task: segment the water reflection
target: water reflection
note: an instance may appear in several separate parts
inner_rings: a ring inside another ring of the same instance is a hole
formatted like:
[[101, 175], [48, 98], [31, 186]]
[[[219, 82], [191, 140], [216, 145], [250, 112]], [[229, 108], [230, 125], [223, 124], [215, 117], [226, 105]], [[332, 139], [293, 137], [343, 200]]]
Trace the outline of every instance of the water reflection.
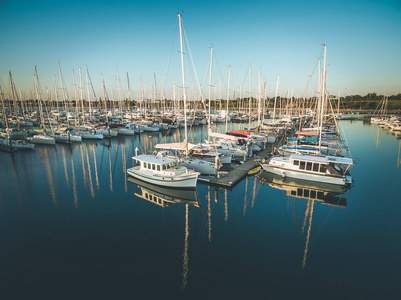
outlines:
[[284, 178], [281, 176], [277, 175], [267, 172], [263, 172], [258, 176], [262, 183], [267, 183], [269, 186], [286, 191], [287, 196], [309, 200], [317, 200], [322, 202], [325, 204], [337, 206], [346, 207], [346, 198], [343, 198], [341, 195], [345, 193], [348, 187], [337, 185], [314, 182], [290, 178]]
[[193, 205], [197, 207], [201, 207], [198, 202], [196, 190], [180, 190], [157, 186], [147, 183], [131, 177], [128, 177], [128, 181], [136, 185], [141, 190], [138, 192], [134, 192], [135, 196], [139, 197], [152, 203], [162, 207], [166, 207], [170, 206], [174, 204], [180, 203]]
[[400, 157], [401, 151], [401, 139], [398, 146], [398, 152], [397, 167], [397, 171], [400, 167], [401, 161]]
[[50, 159], [49, 152], [49, 148], [45, 147], [43, 149], [43, 153], [45, 157], [45, 167], [47, 175], [48, 183], [54, 206], [56, 206], [57, 202], [56, 195], [56, 189], [53, 177], [53, 172], [52, 172]]
[[128, 176], [128, 181], [136, 185], [141, 190], [136, 193], [134, 187], [134, 195], [145, 200], [162, 207], [167, 207], [178, 203], [186, 205], [185, 224], [184, 247], [183, 254], [182, 277], [182, 282], [181, 289], [183, 290], [186, 288], [188, 279], [188, 267], [189, 259], [188, 250], [189, 228], [189, 205], [192, 205], [196, 207], [200, 207], [198, 202], [196, 190], [180, 190], [167, 188], [153, 185]]
[[303, 235], [307, 226], [306, 234], [306, 238], [303, 258], [302, 261], [302, 268], [305, 268], [306, 264], [309, 247], [312, 225], [312, 221], [315, 202], [316, 200], [328, 205], [343, 207], [347, 207], [346, 198], [341, 196], [346, 192], [347, 188], [343, 186], [295, 179], [291, 178], [287, 178], [267, 172], [263, 172], [259, 176], [260, 181], [274, 188], [286, 191], [286, 195], [290, 197], [294, 197], [294, 222], [295, 220], [295, 199], [298, 198], [308, 200], [302, 227], [301, 234]]

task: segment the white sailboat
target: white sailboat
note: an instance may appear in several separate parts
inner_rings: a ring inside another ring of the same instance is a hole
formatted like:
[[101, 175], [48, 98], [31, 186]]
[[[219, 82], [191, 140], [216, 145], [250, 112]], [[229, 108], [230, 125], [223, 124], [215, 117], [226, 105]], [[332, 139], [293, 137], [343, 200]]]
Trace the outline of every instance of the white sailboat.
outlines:
[[[149, 155], [143, 154], [132, 157], [138, 164], [138, 165], [127, 170], [127, 173], [131, 176], [149, 183], [168, 187], [185, 188], [195, 188], [196, 186], [198, 175], [201, 173], [193, 171], [182, 165], [179, 165], [179, 157], [168, 157], [160, 155]], [[182, 23], [181, 14], [178, 14], [179, 19], [180, 31], [181, 59], [182, 66], [184, 105], [184, 119], [186, 124], [186, 104], [185, 81], [183, 60], [182, 33]], [[187, 126], [185, 126], [185, 137], [187, 137]], [[188, 154], [188, 145], [186, 145], [186, 157]]]
[[[352, 158], [348, 158], [331, 156], [327, 156], [321, 155], [321, 139], [319, 139], [319, 151], [318, 155], [311, 155], [307, 154], [303, 155], [297, 154], [292, 154], [288, 157], [273, 156], [267, 161], [261, 163], [262, 168], [267, 171], [285, 177], [287, 177], [340, 185], [346, 185], [352, 183], [352, 178], [349, 174], [350, 169], [354, 166], [354, 162]], [[322, 126], [324, 102], [327, 97], [325, 84], [326, 70], [326, 46], [324, 46], [324, 66], [322, 84], [320, 95], [320, 99], [321, 103], [320, 108], [320, 137], [322, 134]]]

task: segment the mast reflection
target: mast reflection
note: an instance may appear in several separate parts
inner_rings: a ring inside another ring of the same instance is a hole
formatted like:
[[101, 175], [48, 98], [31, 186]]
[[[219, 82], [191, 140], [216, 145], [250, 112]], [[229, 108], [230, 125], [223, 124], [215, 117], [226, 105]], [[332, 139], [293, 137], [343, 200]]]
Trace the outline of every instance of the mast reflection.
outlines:
[[178, 203], [181, 204], [185, 204], [186, 209], [185, 220], [185, 226], [184, 249], [183, 253], [182, 276], [182, 280], [181, 289], [183, 290], [187, 287], [188, 276], [189, 268], [188, 270], [189, 257], [188, 253], [189, 225], [189, 205], [192, 205], [196, 207], [200, 207], [198, 202], [196, 190], [180, 190], [157, 186], [147, 183], [131, 177], [128, 177], [128, 181], [136, 185], [140, 188], [140, 192], [134, 193], [134, 195], [145, 200], [162, 207], [167, 207]]
[[76, 179], [75, 170], [74, 161], [74, 157], [73, 152], [71, 147], [70, 149], [70, 153], [71, 169], [72, 173], [73, 189], [74, 203], [74, 207], [77, 208], [78, 206], [78, 199], [77, 190]]
[[52, 172], [50, 159], [49, 150], [46, 146], [43, 150], [44, 155], [45, 159], [45, 167], [47, 175], [48, 183], [54, 206], [56, 206], [57, 202], [56, 195], [56, 189], [53, 177], [53, 172]]
[[312, 222], [315, 200], [320, 201], [324, 204], [340, 207], [347, 207], [346, 199], [341, 196], [346, 192], [347, 187], [337, 185], [314, 182], [289, 178], [287, 178], [267, 172], [262, 172], [259, 178], [262, 183], [266, 183], [271, 187], [286, 191], [286, 195], [294, 198], [294, 207], [295, 205], [295, 199], [299, 198], [308, 200], [301, 232], [303, 235], [307, 226], [305, 247], [302, 262], [302, 268], [305, 268], [308, 254], [311, 231], [312, 227]]

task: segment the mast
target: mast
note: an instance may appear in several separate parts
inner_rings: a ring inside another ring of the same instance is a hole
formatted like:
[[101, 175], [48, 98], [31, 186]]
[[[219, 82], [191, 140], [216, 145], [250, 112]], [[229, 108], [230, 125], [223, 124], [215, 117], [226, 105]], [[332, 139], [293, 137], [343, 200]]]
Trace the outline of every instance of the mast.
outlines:
[[228, 132], [228, 113], [229, 107], [230, 91], [230, 85], [231, 69], [231, 65], [227, 68], [229, 68], [228, 79], [227, 97], [226, 114], [226, 118], [225, 122], [226, 124], [225, 128], [225, 132]]
[[323, 66], [322, 83], [322, 87], [320, 97], [321, 95], [321, 112], [320, 119], [319, 138], [319, 156], [321, 153], [321, 146], [322, 132], [323, 120], [324, 110], [325, 94], [326, 96], [325, 90], [326, 70], [326, 45], [323, 45], [324, 49], [324, 61]]
[[262, 125], [261, 124], [261, 93], [261, 79], [260, 68], [258, 68], [258, 99], [258, 126]]
[[41, 91], [39, 86], [39, 82], [36, 65], [34, 68], [35, 70], [34, 79], [36, 94], [37, 99], [38, 103], [40, 119], [40, 122], [43, 128], [45, 128], [43, 112], [43, 109], [41, 99]]
[[86, 65], [85, 67], [86, 73], [86, 77], [87, 93], [88, 98], [87, 100], [89, 104], [89, 109], [90, 117], [90, 121], [92, 118], [92, 111], [90, 97], [89, 83], [88, 74], [88, 70]]
[[68, 114], [68, 110], [67, 103], [68, 95], [66, 89], [64, 85], [64, 83], [61, 70], [60, 62], [58, 59], [58, 63], [59, 73], [60, 75], [61, 87], [63, 95], [64, 106]]
[[16, 117], [17, 123], [17, 127], [18, 131], [20, 130], [19, 123], [18, 115], [17, 110], [17, 101], [15, 93], [15, 88], [11, 73], [11, 71], [9, 71], [10, 85], [10, 87], [12, 95], [14, 107], [14, 113]]
[[[208, 122], [209, 130], [210, 132], [211, 124], [211, 95], [212, 79], [212, 75], [213, 57], [213, 53], [214, 49], [212, 46], [211, 50], [210, 63], [210, 68], [209, 85], [209, 103], [208, 118]], [[209, 139], [209, 136], [208, 137]]]
[[[73, 82], [74, 88], [74, 92], [76, 104], [76, 109], [77, 119], [79, 115], [78, 104], [78, 94], [76, 82], [75, 77], [74, 70], [72, 70]], [[75, 117], [75, 125], [77, 125], [77, 121]]]
[[252, 128], [251, 127], [251, 108], [252, 92], [252, 73], [251, 64], [249, 65], [250, 69], [249, 86], [249, 125], [248, 129]]
[[273, 117], [273, 121], [274, 123], [276, 113], [276, 109], [277, 95], [278, 94], [279, 82], [280, 76], [278, 75], [277, 83], [276, 87], [275, 96], [274, 102]]
[[82, 106], [82, 108], [83, 120], [85, 124], [85, 114], [83, 98], [83, 94], [82, 81], [82, 77], [81, 68], [79, 68], [79, 85], [80, 95], [80, 99]]
[[[178, 13], [179, 21], [180, 35], [180, 39], [181, 59], [182, 78], [183, 90], [184, 110], [185, 136], [186, 141], [187, 139], [187, 125], [186, 98], [185, 79], [184, 63], [183, 48], [182, 29], [182, 17], [180, 13]], [[186, 142], [185, 152], [187, 158], [188, 156], [188, 144]], [[210, 127], [210, 113], [209, 115], [209, 129]], [[209, 105], [209, 113], [210, 111], [210, 104]], [[209, 98], [209, 103], [210, 103], [210, 99]]]
[[129, 75], [127, 71], [127, 77], [128, 93], [128, 102], [127, 107], [129, 110], [131, 115], [130, 107], [131, 109], [131, 93], [130, 88]]

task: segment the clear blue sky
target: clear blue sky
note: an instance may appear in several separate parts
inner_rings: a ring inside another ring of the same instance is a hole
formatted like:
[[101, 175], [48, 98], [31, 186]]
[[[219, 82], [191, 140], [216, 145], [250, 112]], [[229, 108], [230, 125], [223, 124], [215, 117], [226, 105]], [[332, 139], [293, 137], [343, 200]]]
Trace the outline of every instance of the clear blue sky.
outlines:
[[[364, 95], [370, 92], [396, 94], [401, 92], [401, 0], [359, 1], [352, 0], [320, 1], [253, 0], [245, 1], [153, 1], [84, 1], [65, 0], [43, 1], [2, 0], [0, 4], [0, 83], [9, 90], [8, 70], [11, 70], [16, 85], [21, 87], [27, 95], [34, 90], [33, 80], [34, 66], [37, 66], [42, 89], [54, 89], [53, 74], [59, 79], [57, 61], [60, 60], [64, 79], [69, 95], [73, 97], [72, 69], [78, 81], [78, 68], [87, 66], [98, 96], [102, 97], [100, 77], [103, 73], [109, 97], [112, 93], [111, 86], [116, 87], [116, 70], [118, 66], [123, 90], [127, 94], [127, 71], [129, 75], [133, 99], [138, 97], [140, 72], [149, 98], [156, 75], [158, 89], [164, 79], [166, 91], [170, 94], [172, 79], [181, 87], [181, 70], [179, 52], [178, 11], [182, 11], [184, 26], [199, 80], [208, 86], [208, 72], [210, 48], [214, 47], [213, 77], [214, 97], [219, 97], [219, 79], [222, 86], [222, 97], [226, 97], [228, 65], [232, 65], [231, 76], [231, 95], [241, 87], [244, 94], [249, 92], [249, 64], [252, 64], [252, 83], [254, 97], [258, 89], [257, 69], [261, 68], [262, 80], [267, 82], [267, 96], [274, 96], [277, 77], [280, 74], [283, 97], [292, 87], [295, 95], [303, 95], [309, 75], [315, 70], [309, 89], [309, 94], [317, 85], [316, 61], [322, 54], [322, 44], [327, 44], [327, 82], [330, 92], [335, 95], [341, 89], [341, 95], [359, 94]], [[187, 86], [195, 85], [190, 70], [186, 68]]]

